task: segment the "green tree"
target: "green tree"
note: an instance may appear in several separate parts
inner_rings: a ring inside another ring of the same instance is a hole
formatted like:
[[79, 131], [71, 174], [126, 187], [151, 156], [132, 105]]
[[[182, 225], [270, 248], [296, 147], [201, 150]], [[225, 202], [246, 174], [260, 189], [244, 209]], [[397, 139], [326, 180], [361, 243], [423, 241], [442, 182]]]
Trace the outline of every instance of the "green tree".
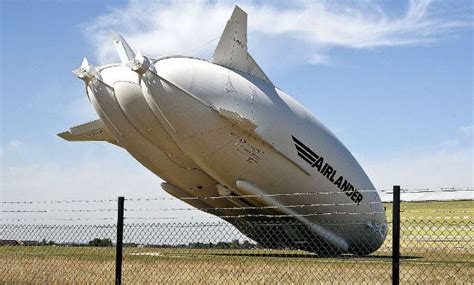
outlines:
[[99, 247], [109, 247], [113, 246], [113, 244], [111, 240], [106, 238], [103, 239], [97, 238], [94, 239], [88, 242], [89, 247], [90, 246]]

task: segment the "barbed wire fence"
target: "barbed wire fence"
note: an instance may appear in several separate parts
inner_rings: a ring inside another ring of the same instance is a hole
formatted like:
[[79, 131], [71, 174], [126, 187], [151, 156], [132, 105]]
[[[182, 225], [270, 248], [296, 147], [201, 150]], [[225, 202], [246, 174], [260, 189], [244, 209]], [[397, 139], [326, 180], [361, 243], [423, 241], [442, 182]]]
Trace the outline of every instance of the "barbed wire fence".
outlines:
[[[347, 203], [328, 203], [328, 198], [341, 193], [328, 192], [202, 197], [180, 198], [185, 202], [228, 201], [240, 201], [234, 206], [210, 207], [191, 207], [169, 197], [142, 197], [118, 199], [34, 201], [0, 201], [0, 283], [254, 283], [387, 283], [400, 281], [406, 283], [471, 282], [474, 278], [472, 270], [474, 253], [473, 248], [474, 187], [457, 188], [382, 190], [377, 191], [388, 200], [381, 208], [379, 202]], [[265, 198], [277, 199], [283, 203], [270, 205], [254, 203]], [[466, 194], [463, 201], [450, 201], [449, 196], [461, 193]], [[410, 195], [424, 201], [399, 201]], [[369, 193], [375, 190], [360, 190]]]

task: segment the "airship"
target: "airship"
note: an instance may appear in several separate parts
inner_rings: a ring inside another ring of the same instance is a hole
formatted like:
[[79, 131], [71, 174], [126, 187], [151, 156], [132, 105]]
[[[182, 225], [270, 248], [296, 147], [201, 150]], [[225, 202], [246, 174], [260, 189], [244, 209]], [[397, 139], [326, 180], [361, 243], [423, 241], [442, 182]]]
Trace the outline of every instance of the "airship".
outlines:
[[[313, 252], [320, 255], [349, 254], [365, 255], [376, 251], [385, 240], [387, 229], [386, 215], [379, 195], [371, 181], [351, 153], [331, 131], [303, 106], [273, 84], [249, 53], [247, 46], [247, 14], [236, 6], [224, 29], [211, 60], [179, 55], [152, 58], [132, 49], [120, 35], [114, 34], [112, 38], [121, 62], [99, 66], [91, 65], [85, 58], [79, 69], [72, 72], [85, 82], [87, 97], [98, 115], [99, 119], [74, 127], [57, 135], [68, 141], [104, 141], [123, 148], [144, 166], [165, 181], [162, 185], [164, 191], [196, 208], [202, 209], [229, 222], [249, 238], [268, 248], [291, 248]], [[270, 231], [267, 225], [274, 225]]]

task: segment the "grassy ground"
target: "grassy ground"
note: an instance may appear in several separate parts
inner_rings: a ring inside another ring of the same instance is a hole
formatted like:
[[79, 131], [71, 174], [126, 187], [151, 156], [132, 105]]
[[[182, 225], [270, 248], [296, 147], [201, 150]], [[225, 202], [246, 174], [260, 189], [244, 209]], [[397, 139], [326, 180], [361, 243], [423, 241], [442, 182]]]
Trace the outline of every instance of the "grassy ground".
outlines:
[[[133, 248], [125, 248], [123, 264], [123, 279], [125, 283], [150, 283], [154, 284], [173, 283], [185, 284], [206, 283], [281, 283], [287, 284], [342, 283], [390, 283], [391, 269], [391, 239], [389, 235], [385, 244], [374, 255], [362, 257], [319, 258], [312, 254], [300, 251], [253, 249], [242, 250], [238, 249]], [[472, 246], [474, 239], [472, 218], [474, 209], [474, 201], [455, 202], [405, 202], [402, 208], [402, 247], [401, 278], [403, 283], [468, 283], [474, 280], [473, 264], [474, 254]], [[113, 283], [114, 275], [114, 248], [75, 247], [18, 247], [2, 246], [0, 250], [0, 283], [10, 284], [15, 283], [21, 284], [28, 283], [42, 284], [89, 283], [100, 284]], [[427, 216], [440, 217], [440, 219], [426, 219]], [[390, 212], [390, 204], [386, 208]]]
[[[441, 221], [453, 221], [457, 222], [462, 221], [471, 221], [474, 216], [474, 200], [462, 200], [460, 201], [441, 201], [419, 202], [401, 202], [401, 218], [403, 221], [430, 220], [434, 222]], [[392, 220], [392, 203], [385, 203], [384, 205], [386, 209], [389, 222]]]

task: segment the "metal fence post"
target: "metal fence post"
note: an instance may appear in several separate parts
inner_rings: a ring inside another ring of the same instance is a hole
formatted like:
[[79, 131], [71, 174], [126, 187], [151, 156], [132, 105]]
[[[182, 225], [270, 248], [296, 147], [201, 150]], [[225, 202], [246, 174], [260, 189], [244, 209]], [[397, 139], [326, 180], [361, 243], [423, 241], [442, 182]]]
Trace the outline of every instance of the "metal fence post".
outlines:
[[116, 242], [116, 258], [115, 262], [116, 266], [115, 271], [115, 284], [117, 285], [121, 285], [122, 283], [122, 257], [123, 235], [123, 231], [124, 209], [124, 197], [118, 197], [118, 217], [117, 221]]
[[400, 269], [399, 271], [400, 255], [400, 186], [396, 184], [393, 188], [393, 198], [392, 221], [393, 230], [392, 239], [392, 284], [397, 285], [399, 284], [400, 276], [399, 277]]

